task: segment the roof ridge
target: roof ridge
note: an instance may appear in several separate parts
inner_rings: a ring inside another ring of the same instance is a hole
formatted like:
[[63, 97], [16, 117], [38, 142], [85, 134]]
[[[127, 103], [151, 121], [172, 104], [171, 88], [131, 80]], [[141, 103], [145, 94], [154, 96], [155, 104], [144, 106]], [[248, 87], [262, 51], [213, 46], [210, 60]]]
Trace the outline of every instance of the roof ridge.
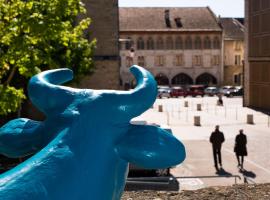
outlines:
[[151, 8], [156, 9], [154, 8], [161, 9], [170, 9], [171, 7], [171, 9], [186, 8], [195, 8], [193, 9], [200, 8], [206, 8], [209, 6], [202, 7], [204, 6], [198, 7], [191, 7], [193, 6], [187, 7], [189, 6], [185, 7], [179, 7], [181, 6], [177, 7], [173, 6], [169, 7], [131, 7], [123, 6], [119, 6], [119, 8], [131, 8], [135, 9], [133, 8], [140, 9], [146, 9]]

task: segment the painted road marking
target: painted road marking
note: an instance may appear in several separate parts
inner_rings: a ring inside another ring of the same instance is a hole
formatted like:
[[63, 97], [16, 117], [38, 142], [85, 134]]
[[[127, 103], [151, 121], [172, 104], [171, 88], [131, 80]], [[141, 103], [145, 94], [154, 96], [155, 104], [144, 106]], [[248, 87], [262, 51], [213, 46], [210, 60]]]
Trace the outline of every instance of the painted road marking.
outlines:
[[[258, 168], [264, 171], [269, 174], [270, 174], [270, 170], [269, 170], [258, 164], [253, 161], [246, 158], [245, 157], [245, 161], [248, 162]], [[230, 153], [231, 154], [235, 155], [235, 153], [230, 150], [226, 148], [224, 148], [226, 152]]]
[[177, 178], [177, 182], [178, 181], [180, 186], [180, 190], [191, 190], [204, 188], [205, 186], [203, 182], [204, 181], [200, 181], [202, 180], [198, 178], [187, 178], [189, 179], [183, 178]]

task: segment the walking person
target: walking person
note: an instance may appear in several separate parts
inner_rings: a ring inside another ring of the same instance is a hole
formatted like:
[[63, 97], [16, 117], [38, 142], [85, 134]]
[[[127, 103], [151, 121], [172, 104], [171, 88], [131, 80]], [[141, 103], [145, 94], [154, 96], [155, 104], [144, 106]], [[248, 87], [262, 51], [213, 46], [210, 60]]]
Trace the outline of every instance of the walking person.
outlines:
[[221, 150], [222, 144], [225, 140], [223, 133], [220, 130], [219, 132], [219, 127], [218, 124], [215, 128], [215, 131], [211, 133], [210, 140], [211, 144], [212, 142], [213, 155], [214, 161], [214, 165], [217, 171], [219, 171], [218, 162], [220, 166], [221, 169], [222, 167], [222, 163]]
[[223, 106], [223, 103], [222, 94], [220, 93], [217, 95], [218, 97], [217, 105], [222, 106]]
[[234, 151], [236, 155], [238, 163], [238, 167], [242, 170], [243, 169], [244, 157], [245, 156], [247, 156], [247, 147], [246, 149], [247, 142], [247, 138], [245, 134], [244, 134], [242, 129], [240, 129], [239, 132], [240, 133], [236, 136], [235, 141]]

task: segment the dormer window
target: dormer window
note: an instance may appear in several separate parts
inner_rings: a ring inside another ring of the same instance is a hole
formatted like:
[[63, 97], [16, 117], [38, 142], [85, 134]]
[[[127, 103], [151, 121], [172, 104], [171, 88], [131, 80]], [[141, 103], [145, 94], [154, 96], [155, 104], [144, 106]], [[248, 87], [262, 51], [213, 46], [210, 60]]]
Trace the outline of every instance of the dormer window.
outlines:
[[180, 28], [184, 27], [183, 26], [182, 21], [181, 23], [181, 19], [182, 18], [178, 17], [176, 19], [175, 17], [175, 22], [177, 27]]

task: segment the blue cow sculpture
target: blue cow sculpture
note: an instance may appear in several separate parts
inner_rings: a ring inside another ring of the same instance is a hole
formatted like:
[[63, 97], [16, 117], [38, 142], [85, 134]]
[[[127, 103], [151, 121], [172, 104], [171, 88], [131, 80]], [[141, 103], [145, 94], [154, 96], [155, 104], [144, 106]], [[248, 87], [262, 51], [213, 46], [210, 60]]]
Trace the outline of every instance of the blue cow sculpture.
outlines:
[[32, 157], [10, 170], [0, 175], [0, 200], [7, 200], [119, 200], [123, 191], [128, 171], [128, 162], [146, 168], [165, 168], [182, 162], [185, 158], [185, 149], [182, 143], [173, 136], [164, 130], [155, 126], [137, 125], [130, 124], [130, 120], [146, 111], [154, 103], [157, 93], [156, 82], [149, 72], [138, 66], [134, 66], [130, 68], [137, 81], [136, 89], [128, 91], [76, 89], [59, 85], [72, 79], [72, 71], [68, 69], [61, 69], [45, 71], [31, 78], [28, 88], [30, 98], [34, 105], [40, 109], [46, 116], [46, 120], [40, 122], [22, 118], [12, 120], [0, 128], [0, 153], [13, 158], [34, 154]]

